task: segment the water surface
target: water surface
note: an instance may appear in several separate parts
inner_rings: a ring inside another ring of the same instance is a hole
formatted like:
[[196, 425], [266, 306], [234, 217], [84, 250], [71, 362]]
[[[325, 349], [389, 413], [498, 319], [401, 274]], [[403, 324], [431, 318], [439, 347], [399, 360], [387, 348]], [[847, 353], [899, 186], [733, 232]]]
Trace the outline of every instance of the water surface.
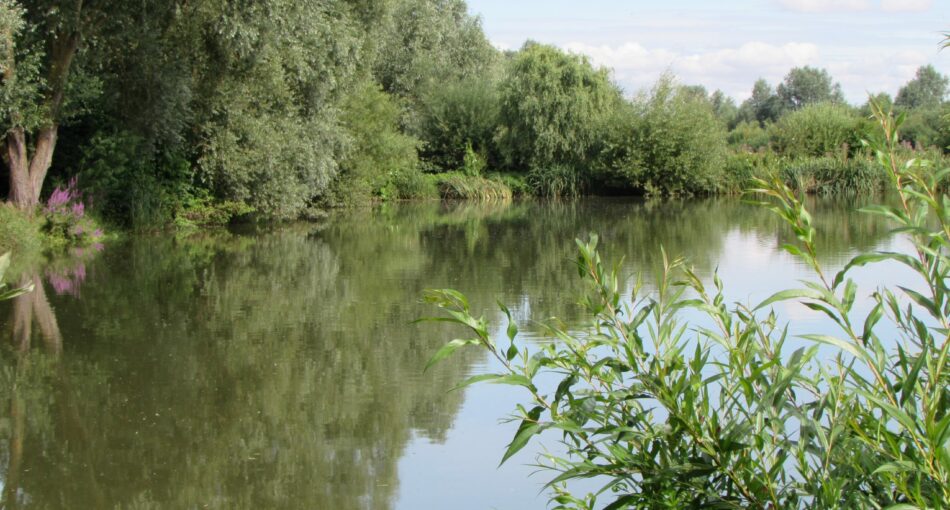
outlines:
[[[727, 199], [663, 202], [601, 199], [567, 203], [461, 204], [410, 204], [336, 214], [320, 225], [295, 225], [271, 231], [208, 235], [182, 239], [166, 236], [139, 237], [47, 265], [35, 264], [18, 278], [36, 282], [36, 292], [0, 305], [0, 474], [4, 508], [324, 508], [345, 509], [492, 508], [546, 508], [542, 476], [529, 477], [534, 454], [525, 450], [500, 469], [496, 467], [513, 428], [499, 422], [522, 396], [512, 387], [488, 386], [445, 392], [465, 376], [492, 368], [483, 352], [465, 351], [423, 375], [426, 358], [459, 331], [443, 326], [410, 322], [435, 312], [419, 301], [425, 288], [452, 287], [467, 294], [474, 306], [501, 325], [494, 303], [500, 299], [512, 308], [530, 339], [540, 330], [531, 322], [558, 315], [569, 323], [582, 319], [575, 301], [574, 238], [599, 233], [607, 260], [623, 259], [624, 275], [656, 269], [662, 245], [669, 254], [684, 255], [707, 279], [717, 266], [734, 300], [753, 302], [805, 275], [804, 268], [778, 249], [790, 236], [768, 212]], [[824, 264], [838, 268], [856, 251], [895, 246], [882, 222], [853, 212], [853, 202], [813, 202]], [[900, 276], [873, 270], [858, 276], [867, 289]], [[789, 307], [786, 316], [807, 326], [818, 318]]]

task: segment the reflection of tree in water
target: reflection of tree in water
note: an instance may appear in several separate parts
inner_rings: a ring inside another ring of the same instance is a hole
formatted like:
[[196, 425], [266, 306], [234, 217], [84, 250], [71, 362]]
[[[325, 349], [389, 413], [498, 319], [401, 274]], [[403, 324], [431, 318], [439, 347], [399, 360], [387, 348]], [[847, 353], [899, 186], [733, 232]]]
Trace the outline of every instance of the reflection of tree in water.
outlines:
[[[463, 376], [470, 358], [423, 377], [420, 369], [446, 333], [425, 338], [404, 318], [420, 316], [424, 307], [408, 288], [398, 303], [388, 303], [398, 292], [375, 295], [366, 274], [343, 273], [339, 257], [324, 243], [296, 230], [257, 237], [192, 242], [177, 246], [170, 241], [152, 239], [111, 250], [90, 266], [81, 301], [66, 297], [55, 305], [67, 339], [62, 365], [80, 394], [76, 414], [88, 432], [89, 456], [80, 459], [67, 454], [57, 417], [49, 415], [41, 427], [27, 427], [20, 481], [26, 507], [42, 508], [103, 506], [83, 486], [66, 482], [87, 471], [99, 473], [107, 506], [253, 508], [386, 508], [398, 485], [396, 465], [414, 430], [437, 441], [446, 434], [462, 396], [444, 391]], [[23, 406], [49, 412], [48, 396], [40, 384]]]
[[[709, 273], [724, 253], [723, 237], [734, 229], [781, 241], [778, 221], [764, 211], [730, 200], [664, 202], [598, 200], [547, 204], [419, 204], [345, 213], [320, 227], [289, 228], [270, 234], [192, 239], [184, 243], [162, 238], [132, 240], [87, 263], [82, 291], [46, 296], [43, 290], [1, 307], [0, 328], [14, 337], [4, 356], [0, 389], [11, 398], [0, 421], [3, 475], [9, 499], [29, 508], [130, 507], [292, 508], [330, 506], [337, 508], [388, 508], [398, 485], [397, 463], [414, 433], [440, 442], [452, 425], [463, 394], [445, 392], [481, 359], [475, 350], [456, 356], [432, 373], [421, 374], [423, 363], [452, 332], [409, 322], [432, 311], [418, 300], [426, 287], [455, 287], [468, 294], [473, 304], [491, 310], [496, 299], [520, 305], [523, 315], [579, 319], [572, 304], [580, 281], [570, 267], [575, 254], [573, 239], [598, 231], [608, 260], [625, 257], [624, 272], [649, 271], [659, 264], [659, 247], [688, 257], [701, 273]], [[877, 243], [886, 231], [878, 222], [856, 223], [848, 209], [829, 207], [831, 212], [815, 214], [832, 252]], [[28, 348], [39, 337], [44, 348]]]

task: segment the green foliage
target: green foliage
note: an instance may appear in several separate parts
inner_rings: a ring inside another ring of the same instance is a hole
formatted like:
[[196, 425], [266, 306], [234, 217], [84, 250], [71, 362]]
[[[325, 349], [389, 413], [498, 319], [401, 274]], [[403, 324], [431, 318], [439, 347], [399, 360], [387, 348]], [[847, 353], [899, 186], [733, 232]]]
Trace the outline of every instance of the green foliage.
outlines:
[[806, 66], [791, 69], [776, 89], [776, 94], [784, 110], [791, 111], [799, 109], [811, 104], [824, 103], [845, 103], [840, 84], [834, 83], [829, 73], [825, 70]]
[[630, 147], [614, 172], [619, 174], [631, 188], [645, 191], [650, 194], [675, 195], [690, 195], [716, 192], [722, 184], [722, 164], [725, 154], [726, 140], [725, 125], [718, 121], [710, 103], [706, 99], [675, 85], [671, 76], [663, 76], [649, 94], [638, 97], [634, 105], [635, 117], [626, 142]]
[[605, 129], [604, 123], [610, 111], [618, 106], [620, 99], [619, 91], [610, 81], [606, 69], [596, 69], [582, 56], [567, 54], [556, 47], [529, 42], [511, 60], [506, 78], [501, 85], [501, 126], [498, 141], [509, 169], [546, 171], [556, 166], [568, 167], [577, 173], [591, 160], [592, 150]]
[[175, 212], [174, 221], [175, 226], [179, 231], [186, 232], [201, 228], [213, 228], [227, 226], [234, 218], [254, 213], [253, 209], [242, 203], [225, 201], [220, 203], [205, 193], [197, 196], [188, 197]]
[[766, 80], [760, 79], [754, 83], [751, 97], [742, 103], [739, 110], [737, 118], [739, 122], [758, 122], [762, 128], [769, 122], [773, 122], [779, 118], [782, 112], [782, 105], [780, 100]]
[[494, 149], [493, 139], [499, 120], [500, 101], [497, 83], [489, 76], [480, 76], [434, 87], [423, 96], [418, 130], [423, 141], [422, 156], [428, 164], [442, 171], [456, 170], [463, 167], [470, 148], [487, 163], [489, 153]]
[[934, 147], [946, 150], [950, 144], [950, 122], [947, 121], [950, 114], [950, 104], [945, 103], [939, 107], [916, 109], [905, 112], [906, 117], [900, 133], [901, 141], [919, 149]]
[[342, 120], [353, 141], [352, 146], [341, 165], [341, 172], [329, 193], [331, 203], [344, 204], [368, 200], [373, 197], [399, 198], [400, 192], [391, 197], [394, 182], [411, 180], [413, 174], [419, 174], [419, 163], [417, 153], [419, 141], [399, 130], [400, 107], [389, 94], [381, 90], [377, 84], [367, 81], [359, 86], [345, 99]]
[[0, 255], [0, 301], [8, 300], [27, 292], [31, 291], [33, 287], [32, 283], [26, 286], [12, 289], [6, 289], [7, 285], [3, 280], [5, 272], [9, 268], [11, 256], [10, 252], [7, 252]]
[[486, 178], [476, 175], [470, 175], [461, 173], [451, 172], [435, 176], [440, 196], [447, 199], [467, 199], [487, 201], [510, 200], [513, 196], [512, 191], [503, 181], [491, 178]]
[[861, 136], [859, 132], [860, 120], [849, 107], [830, 103], [816, 103], [808, 105], [781, 118], [772, 130], [773, 146], [779, 153], [790, 156], [808, 156], [817, 157], [832, 154], [849, 154], [853, 148], [858, 146]]
[[531, 168], [526, 177], [526, 182], [534, 195], [554, 198], [575, 197], [581, 194], [585, 187], [585, 180], [580, 171], [570, 166], [562, 164], [552, 164], [548, 166]]
[[828, 195], [870, 195], [882, 191], [886, 182], [884, 170], [877, 162], [863, 158], [817, 157], [815, 158], [799, 158], [783, 163], [779, 174], [784, 183], [796, 191]]
[[373, 63], [373, 74], [387, 92], [408, 98], [414, 102], [424, 96], [426, 92], [441, 87], [446, 83], [477, 78], [497, 60], [497, 53], [483, 33], [480, 20], [468, 14], [464, 0], [394, 0], [391, 11], [380, 29], [377, 54]]
[[735, 149], [741, 149], [747, 151], [757, 151], [769, 148], [770, 140], [769, 132], [757, 122], [742, 121], [735, 126], [727, 135], [728, 144]]
[[749, 187], [756, 178], [775, 174], [780, 165], [780, 159], [771, 152], [765, 152], [729, 151], [726, 156], [723, 163], [723, 182], [720, 190], [724, 192], [740, 193]]
[[163, 226], [174, 216], [175, 211], [183, 207], [193, 192], [192, 177], [192, 168], [189, 162], [181, 156], [167, 151], [149, 151], [146, 140], [130, 132], [102, 132], [95, 134], [85, 147], [79, 165], [79, 178], [97, 210], [102, 215], [121, 225], [134, 228], [147, 228]]
[[202, 70], [202, 78], [213, 84], [203, 98], [206, 110], [202, 112], [202, 152], [198, 160], [204, 180], [219, 198], [244, 203], [254, 208], [260, 216], [276, 219], [293, 219], [327, 188], [350, 141], [340, 123], [336, 100], [356, 73], [361, 42], [348, 16], [345, 2], [300, 1], [282, 0], [262, 6], [241, 6], [229, 3], [221, 7], [208, 5], [205, 12], [200, 12], [205, 29], [222, 37], [213, 40], [211, 55], [217, 58]]
[[939, 73], [932, 65], [926, 65], [917, 69], [915, 77], [900, 89], [894, 101], [894, 106], [900, 109], [931, 109], [940, 107], [945, 100], [950, 89], [950, 78]]
[[41, 238], [38, 227], [37, 222], [11, 204], [0, 203], [0, 252], [13, 252], [18, 258], [38, 253], [41, 248]]
[[[873, 145], [879, 164], [886, 169], [901, 205], [871, 207], [867, 212], [891, 219], [912, 241], [911, 253], [875, 252], [857, 254], [838, 274], [827, 274], [819, 261], [816, 225], [800, 199], [779, 181], [759, 181], [763, 203], [787, 224], [797, 240], [785, 248], [814, 272], [801, 288], [781, 290], [754, 306], [727, 303], [723, 283], [716, 275], [710, 288], [681, 260], [663, 254], [653, 288], [647, 291], [639, 278], [631, 290], [597, 253], [597, 238], [578, 243], [577, 268], [588, 286], [581, 299], [590, 326], [571, 331], [552, 321], [546, 332], [553, 341], [530, 347], [521, 342], [517, 325], [505, 305], [500, 305], [509, 322], [503, 338], [496, 339], [486, 319], [473, 316], [468, 300], [455, 290], [428, 291], [425, 298], [445, 311], [445, 320], [463, 326], [468, 333], [434, 353], [430, 365], [469, 345], [487, 350], [501, 367], [499, 374], [476, 374], [461, 385], [487, 381], [521, 388], [527, 398], [512, 417], [521, 422], [501, 462], [525, 447], [534, 437], [552, 432], [560, 436], [565, 454], [543, 454], [541, 467], [555, 473], [549, 484], [556, 508], [942, 508], [950, 506], [950, 341], [946, 335], [950, 327], [950, 206], [936, 185], [950, 169], [936, 169], [917, 159], [904, 163], [896, 158], [899, 124], [876, 108], [884, 133]], [[870, 313], [854, 307], [859, 290], [850, 276], [852, 269], [884, 261], [903, 266], [917, 279], [895, 288], [878, 288], [870, 297]], [[783, 301], [797, 302], [825, 315], [835, 332], [800, 336], [809, 344], [790, 352], [788, 330], [770, 308]], [[572, 494], [564, 482], [591, 478], [602, 479], [602, 490], [582, 497]], [[834, 351], [830, 359], [820, 357], [819, 345]]]

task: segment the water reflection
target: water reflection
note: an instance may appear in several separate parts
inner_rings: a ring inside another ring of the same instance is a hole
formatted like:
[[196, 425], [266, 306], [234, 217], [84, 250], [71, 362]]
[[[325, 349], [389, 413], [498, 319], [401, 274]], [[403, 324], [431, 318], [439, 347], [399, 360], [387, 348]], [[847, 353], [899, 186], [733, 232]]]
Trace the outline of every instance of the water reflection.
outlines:
[[[706, 275], [728, 255], [730, 233], [743, 232], [776, 246], [786, 241], [776, 219], [733, 200], [666, 202], [604, 200], [549, 204], [415, 204], [344, 213], [319, 226], [295, 226], [272, 232], [176, 239], [165, 237], [137, 238], [81, 261], [48, 266], [23, 276], [36, 284], [36, 291], [0, 306], [0, 331], [9, 338], [0, 367], [0, 392], [9, 399], [0, 416], [0, 460], [5, 508], [391, 508], [399, 489], [398, 461], [418, 437], [439, 444], [453, 427], [465, 394], [445, 391], [484, 360], [477, 351], [457, 356], [433, 372], [422, 375], [424, 361], [453, 331], [409, 322], [432, 311], [418, 301], [424, 288], [451, 286], [466, 292], [477, 306], [491, 310], [497, 298], [515, 305], [522, 318], [578, 317], [573, 297], [579, 281], [570, 267], [576, 237], [599, 231], [610, 257], [625, 256], [624, 271], [648, 270], [658, 263], [658, 246], [686, 255]], [[880, 242], [887, 230], [876, 221], [857, 221], [848, 205], [821, 203], [817, 221], [827, 228], [824, 253], [833, 259]], [[494, 417], [509, 411], [505, 408], [485, 410]]]

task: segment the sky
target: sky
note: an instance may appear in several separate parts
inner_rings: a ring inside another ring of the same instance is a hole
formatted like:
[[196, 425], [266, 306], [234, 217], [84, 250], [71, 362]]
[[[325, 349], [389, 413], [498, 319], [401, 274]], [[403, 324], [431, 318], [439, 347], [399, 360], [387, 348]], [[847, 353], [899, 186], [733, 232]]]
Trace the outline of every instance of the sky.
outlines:
[[651, 86], [664, 71], [671, 71], [681, 84], [703, 84], [710, 92], [719, 88], [740, 102], [750, 95], [754, 81], [763, 77], [775, 87], [792, 67], [807, 66], [825, 68], [841, 85], [849, 102], [860, 105], [870, 93], [887, 92], [894, 96], [902, 85], [913, 78], [918, 67], [929, 64], [945, 75], [950, 75], [950, 49], [939, 51], [942, 33], [950, 30], [950, 0], [519, 0], [467, 0], [470, 12], [482, 18], [483, 28], [493, 44], [502, 49], [519, 49], [527, 39], [555, 45], [571, 52], [587, 55], [595, 65], [612, 68], [614, 80], [632, 95]]

